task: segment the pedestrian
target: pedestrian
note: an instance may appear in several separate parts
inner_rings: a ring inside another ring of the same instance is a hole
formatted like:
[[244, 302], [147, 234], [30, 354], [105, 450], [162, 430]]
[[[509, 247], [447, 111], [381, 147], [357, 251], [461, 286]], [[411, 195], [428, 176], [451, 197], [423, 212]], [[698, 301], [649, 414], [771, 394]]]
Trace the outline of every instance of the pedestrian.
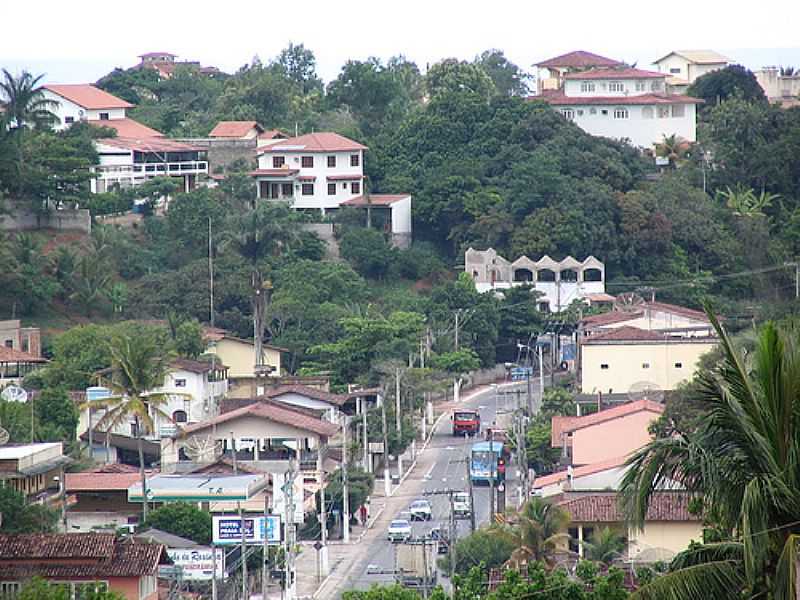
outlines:
[[362, 504], [362, 505], [359, 510], [360, 514], [360, 517], [362, 526], [366, 527], [367, 526], [368, 514], [368, 510], [366, 504]]

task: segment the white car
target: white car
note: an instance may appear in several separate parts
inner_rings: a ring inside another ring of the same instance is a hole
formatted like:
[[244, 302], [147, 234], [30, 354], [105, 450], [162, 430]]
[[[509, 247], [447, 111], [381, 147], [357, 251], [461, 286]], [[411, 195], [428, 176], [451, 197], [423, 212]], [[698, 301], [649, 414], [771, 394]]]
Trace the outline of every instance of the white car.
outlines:
[[392, 542], [402, 542], [410, 540], [412, 533], [411, 525], [408, 520], [402, 519], [396, 519], [391, 522], [388, 531], [388, 540]]
[[416, 500], [409, 506], [410, 520], [424, 520], [428, 521], [432, 519], [432, 510], [430, 502], [426, 500]]
[[469, 494], [466, 492], [457, 492], [453, 494], [453, 510], [455, 518], [469, 518], [471, 511], [471, 506]]

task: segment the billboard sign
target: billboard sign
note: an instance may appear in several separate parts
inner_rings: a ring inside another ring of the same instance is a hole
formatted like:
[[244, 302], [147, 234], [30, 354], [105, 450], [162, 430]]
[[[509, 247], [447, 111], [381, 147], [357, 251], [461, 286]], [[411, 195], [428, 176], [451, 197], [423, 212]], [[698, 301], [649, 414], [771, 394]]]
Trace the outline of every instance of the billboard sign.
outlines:
[[[167, 548], [166, 552], [176, 567], [180, 568], [182, 581], [211, 581], [214, 564], [211, 547], [196, 547], [194, 548]], [[221, 548], [215, 548], [216, 556], [216, 579], [224, 579], [224, 559], [225, 551]]]
[[[245, 529], [245, 539], [247, 544], [263, 544], [265, 540], [270, 544], [280, 544], [281, 538], [280, 516], [275, 515], [268, 516], [244, 517]], [[213, 516], [213, 543], [219, 545], [232, 545], [241, 543], [241, 521], [238, 515]]]

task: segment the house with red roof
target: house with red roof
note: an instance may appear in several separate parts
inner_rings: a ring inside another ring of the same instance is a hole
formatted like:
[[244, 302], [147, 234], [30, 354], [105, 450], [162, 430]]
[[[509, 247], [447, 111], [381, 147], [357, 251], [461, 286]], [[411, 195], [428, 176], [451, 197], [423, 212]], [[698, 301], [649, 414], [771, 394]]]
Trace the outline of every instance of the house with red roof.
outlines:
[[646, 301], [639, 299], [639, 302], [623, 308], [619, 308], [603, 313], [587, 316], [581, 320], [581, 337], [588, 338], [597, 334], [601, 334], [623, 326], [628, 326], [651, 331], [655, 331], [667, 334], [671, 337], [706, 337], [714, 335], [714, 330], [706, 314], [702, 311], [673, 304], [655, 301]]
[[258, 197], [265, 200], [291, 202], [294, 209], [324, 213], [336, 212], [340, 207], [352, 207], [370, 211], [373, 224], [382, 227], [395, 245], [404, 247], [410, 244], [412, 231], [410, 194], [369, 194], [365, 188], [363, 165], [366, 146], [333, 132], [315, 132], [260, 145], [258, 152], [258, 168], [250, 174], [256, 181]]
[[246, 140], [258, 138], [265, 130], [255, 121], [220, 121], [211, 131], [207, 137], [213, 138], [232, 139]]
[[558, 75], [546, 79], [537, 97], [552, 105], [562, 116], [590, 134], [625, 141], [637, 147], [651, 149], [668, 137], [673, 135], [688, 142], [696, 141], [696, 107], [702, 100], [679, 94], [670, 94], [665, 81], [669, 74], [635, 68], [613, 60], [583, 52], [577, 52], [541, 62], [536, 65]]
[[540, 96], [547, 91], [560, 89], [563, 83], [563, 76], [569, 73], [595, 68], [607, 68], [624, 66], [620, 61], [582, 50], [570, 52], [536, 63], [537, 71], [537, 91]]

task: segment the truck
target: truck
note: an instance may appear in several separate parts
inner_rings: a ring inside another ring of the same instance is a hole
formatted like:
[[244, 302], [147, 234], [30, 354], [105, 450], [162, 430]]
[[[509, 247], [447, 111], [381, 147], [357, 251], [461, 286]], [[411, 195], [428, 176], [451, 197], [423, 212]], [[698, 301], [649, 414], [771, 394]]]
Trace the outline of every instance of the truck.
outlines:
[[428, 540], [424, 539], [400, 544], [395, 547], [396, 557], [396, 571], [399, 582], [406, 587], [431, 589], [437, 582], [436, 560], [438, 552], [438, 542], [434, 540]]
[[461, 436], [468, 435], [472, 437], [480, 433], [481, 427], [480, 413], [476, 410], [462, 409], [454, 411], [451, 417], [452, 423], [452, 436]]

